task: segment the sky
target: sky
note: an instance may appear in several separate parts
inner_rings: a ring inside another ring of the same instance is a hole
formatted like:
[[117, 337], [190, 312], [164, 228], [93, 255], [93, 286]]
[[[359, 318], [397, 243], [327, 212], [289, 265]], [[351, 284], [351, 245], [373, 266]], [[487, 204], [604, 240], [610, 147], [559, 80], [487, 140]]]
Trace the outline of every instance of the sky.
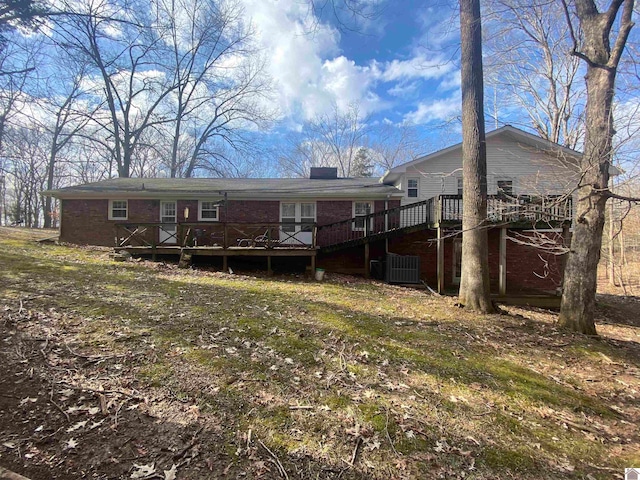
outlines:
[[[344, 5], [344, 0], [316, 0], [315, 4], [328, 6], [323, 12], [311, 11], [312, 0], [226, 0], [238, 3], [243, 9], [243, 21], [254, 30], [253, 40], [263, 60], [266, 72], [271, 79], [273, 90], [267, 100], [269, 109], [277, 112], [276, 121], [268, 127], [247, 122], [242, 124], [252, 142], [278, 152], [287, 147], [287, 134], [304, 131], [310, 120], [334, 110], [345, 112], [356, 103], [361, 117], [370, 125], [412, 125], [422, 140], [419, 153], [426, 154], [457, 143], [461, 140], [460, 116], [461, 104], [460, 82], [458, 1], [441, 0], [348, 0], [376, 5], [371, 16], [353, 18], [343, 12], [336, 16], [329, 6]], [[506, 90], [495, 96], [490, 81], [485, 81], [485, 109], [488, 131], [507, 123], [531, 130], [531, 121]], [[621, 100], [617, 111], [636, 117], [640, 109], [636, 74], [629, 77], [635, 86], [623, 89], [627, 94]], [[150, 67], [146, 72], [136, 71], [141, 82], [164, 74]], [[251, 175], [273, 176], [278, 173], [273, 164]], [[533, 70], [542, 61], [533, 52], [525, 62]], [[583, 73], [579, 72], [572, 91], [583, 89]], [[101, 77], [88, 77], [97, 81], [90, 90], [101, 92]], [[482, 19], [485, 32], [491, 31], [491, 21], [486, 14]], [[113, 23], [114, 32], [107, 32], [117, 41], [119, 23]], [[135, 102], [151, 104], [150, 100], [139, 94]], [[265, 162], [262, 148], [255, 148], [259, 160]], [[640, 28], [631, 32], [637, 47]], [[206, 120], [208, 111], [202, 106], [198, 113]], [[519, 57], [511, 63], [524, 71]], [[493, 32], [502, 30], [494, 27], [504, 19], [493, 20]], [[496, 57], [498, 68], [504, 64], [504, 57]], [[516, 37], [513, 30], [506, 34], [511, 42]], [[499, 113], [499, 122], [490, 119], [493, 113]], [[108, 6], [112, 0], [97, 1]], [[82, 3], [90, 0], [64, 0]], [[232, 56], [229, 65], [240, 58]], [[491, 60], [485, 45], [485, 55]]]
[[[256, 28], [258, 44], [266, 58], [267, 69], [275, 84], [275, 97], [280, 114], [280, 130], [302, 128], [302, 123], [330, 110], [334, 103], [344, 111], [350, 104], [357, 103], [362, 113], [368, 116], [371, 123], [413, 124], [428, 132], [460, 113], [460, 81], [456, 45], [458, 32], [455, 3], [442, 2], [416, 8], [416, 2], [400, 0], [383, 4], [374, 18], [357, 20], [357, 24], [347, 17], [340, 23], [332, 13], [317, 15], [309, 11], [309, 3], [304, 0], [242, 0], [246, 14]], [[434, 139], [436, 149], [443, 146], [441, 131]], [[449, 130], [456, 136], [457, 128], [453, 125]]]

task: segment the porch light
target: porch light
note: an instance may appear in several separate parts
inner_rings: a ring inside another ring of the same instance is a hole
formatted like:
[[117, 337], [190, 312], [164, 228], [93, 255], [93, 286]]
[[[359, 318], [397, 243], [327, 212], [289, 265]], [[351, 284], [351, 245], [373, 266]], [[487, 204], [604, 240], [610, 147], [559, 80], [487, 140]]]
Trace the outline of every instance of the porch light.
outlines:
[[189, 207], [185, 207], [184, 210], [184, 217], [186, 221], [189, 217]]

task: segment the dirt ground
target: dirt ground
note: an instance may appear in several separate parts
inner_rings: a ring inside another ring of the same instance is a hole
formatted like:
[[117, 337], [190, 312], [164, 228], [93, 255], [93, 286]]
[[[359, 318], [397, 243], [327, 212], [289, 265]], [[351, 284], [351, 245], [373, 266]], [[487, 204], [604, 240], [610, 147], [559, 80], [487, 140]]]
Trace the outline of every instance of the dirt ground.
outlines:
[[[322, 286], [295, 276], [266, 278], [197, 271], [184, 272], [169, 264], [142, 262], [118, 264], [108, 259], [108, 249], [35, 245], [33, 232], [0, 228], [0, 362], [0, 465], [35, 480], [94, 478], [194, 479], [243, 478], [277, 479], [454, 478], [623, 478], [623, 466], [640, 459], [640, 299], [610, 289], [598, 296], [598, 340], [567, 334], [555, 329], [555, 313], [537, 308], [505, 307], [503, 314], [476, 318], [454, 307], [456, 301], [346, 276], [333, 276]], [[259, 312], [259, 332], [247, 312]]]

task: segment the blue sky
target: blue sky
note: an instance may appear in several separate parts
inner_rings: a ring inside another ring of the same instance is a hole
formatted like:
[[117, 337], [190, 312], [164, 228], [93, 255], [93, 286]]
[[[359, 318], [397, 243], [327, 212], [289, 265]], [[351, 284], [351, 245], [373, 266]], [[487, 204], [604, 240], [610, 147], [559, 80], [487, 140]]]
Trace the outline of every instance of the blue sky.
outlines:
[[[428, 132], [459, 114], [460, 104], [457, 46], [458, 30], [455, 6], [441, 2], [426, 3], [417, 8], [415, 2], [404, 0], [386, 3], [379, 16], [355, 26], [357, 31], [349, 31], [353, 24], [346, 21], [347, 28], [340, 28], [332, 14], [311, 18], [307, 3], [300, 0], [243, 0], [247, 15], [251, 18], [258, 32], [258, 41], [266, 57], [268, 71], [275, 82], [275, 95], [281, 114], [281, 129], [300, 129], [303, 122], [328, 111], [334, 102], [343, 110], [351, 103], [358, 103], [362, 112], [370, 116], [370, 122], [411, 123]], [[443, 139], [441, 130], [434, 138], [435, 149], [457, 139], [458, 128], [450, 124], [447, 130], [453, 134]]]

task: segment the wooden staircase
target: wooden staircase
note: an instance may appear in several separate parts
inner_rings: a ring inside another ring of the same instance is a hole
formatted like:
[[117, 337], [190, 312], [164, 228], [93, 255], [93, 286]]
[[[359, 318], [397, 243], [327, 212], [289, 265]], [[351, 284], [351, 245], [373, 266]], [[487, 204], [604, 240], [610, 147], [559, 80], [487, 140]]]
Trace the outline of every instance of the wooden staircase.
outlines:
[[320, 252], [330, 252], [396, 236], [426, 229], [433, 225], [434, 198], [411, 204], [393, 208], [317, 227], [317, 244]]

